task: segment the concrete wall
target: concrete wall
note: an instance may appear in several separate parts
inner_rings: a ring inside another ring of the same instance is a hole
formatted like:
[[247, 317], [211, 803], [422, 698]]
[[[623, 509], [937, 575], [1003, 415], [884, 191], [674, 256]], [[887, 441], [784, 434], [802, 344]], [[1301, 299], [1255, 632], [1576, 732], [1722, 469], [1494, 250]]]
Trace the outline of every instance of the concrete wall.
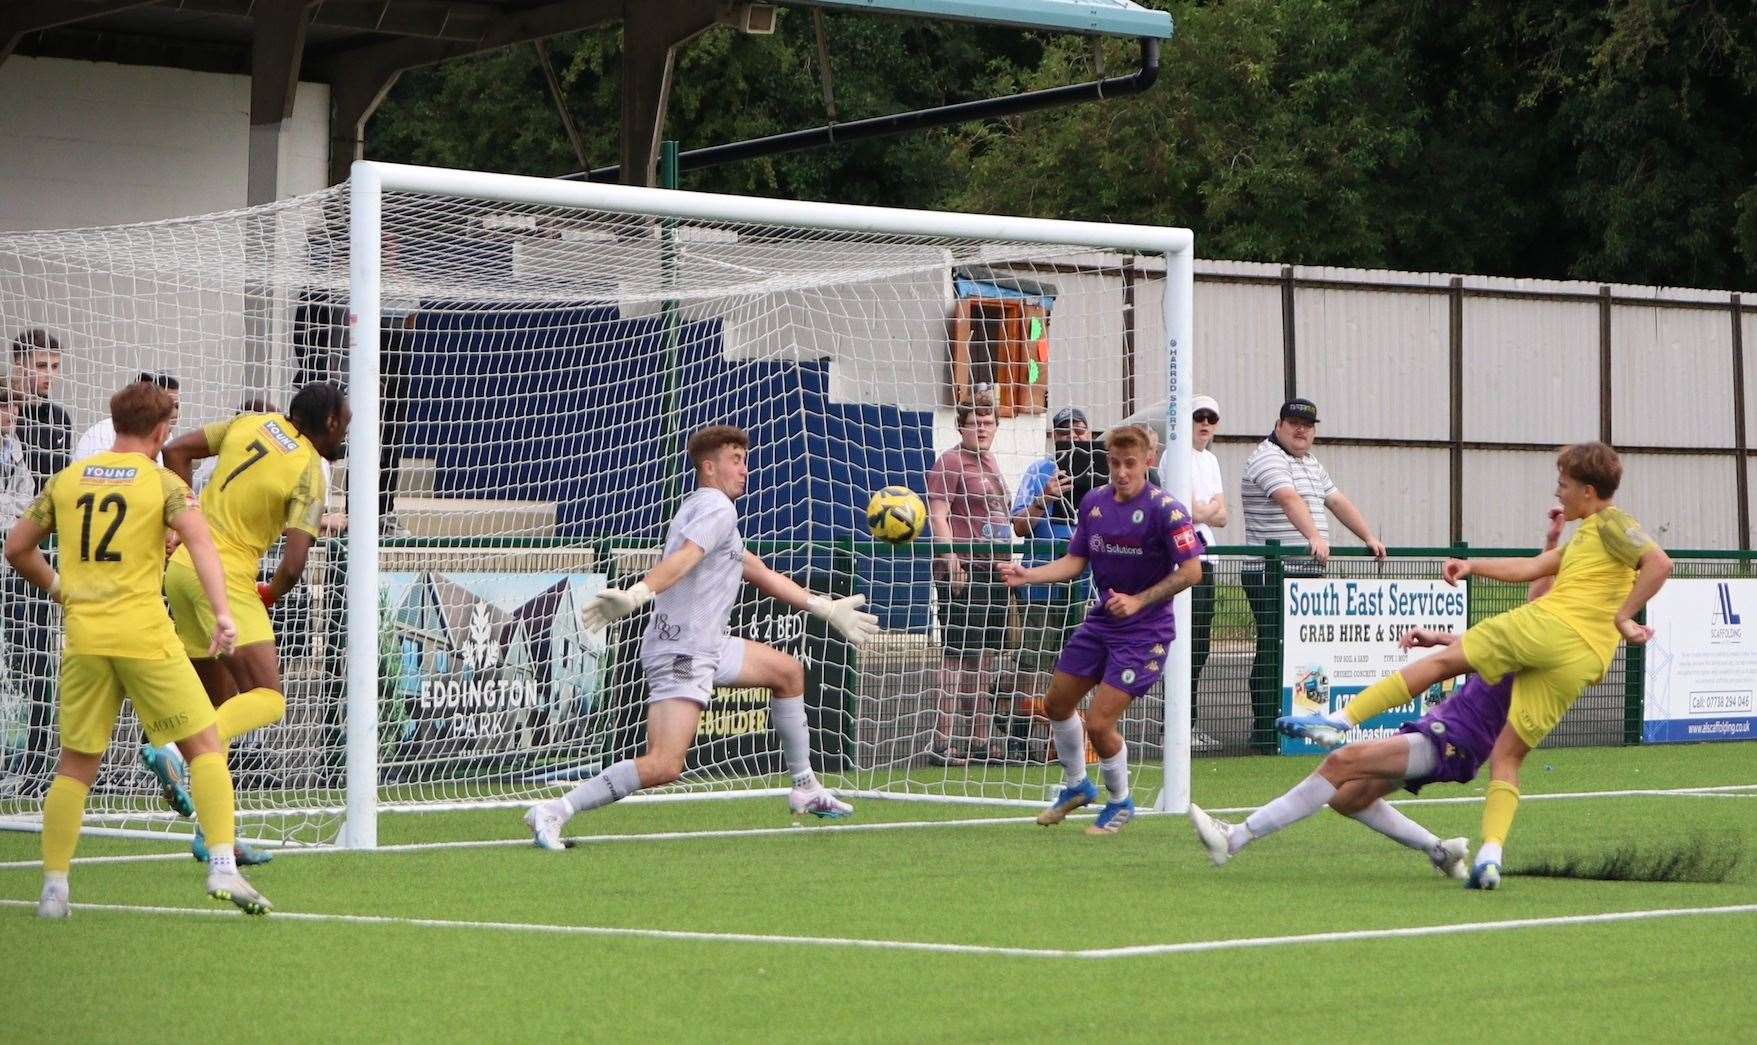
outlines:
[[[15, 55], [0, 64], [0, 201], [0, 231], [84, 227], [166, 219], [238, 208], [245, 206], [250, 97], [248, 77]], [[303, 194], [325, 186], [330, 103], [328, 86], [303, 82], [298, 89], [293, 117], [283, 127], [280, 157], [282, 196]]]

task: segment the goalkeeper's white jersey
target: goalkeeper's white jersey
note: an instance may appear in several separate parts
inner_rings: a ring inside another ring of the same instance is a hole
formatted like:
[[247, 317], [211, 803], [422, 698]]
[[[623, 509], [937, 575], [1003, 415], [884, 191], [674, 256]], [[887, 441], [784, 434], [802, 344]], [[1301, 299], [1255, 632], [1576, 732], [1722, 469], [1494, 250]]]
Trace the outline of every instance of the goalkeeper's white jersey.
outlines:
[[669, 529], [663, 553], [667, 557], [678, 551], [686, 540], [703, 548], [706, 553], [702, 561], [673, 586], [655, 596], [652, 619], [643, 638], [642, 657], [682, 654], [698, 657], [717, 657], [729, 632], [729, 617], [741, 585], [745, 554], [733, 502], [719, 489], [701, 488], [686, 497]]

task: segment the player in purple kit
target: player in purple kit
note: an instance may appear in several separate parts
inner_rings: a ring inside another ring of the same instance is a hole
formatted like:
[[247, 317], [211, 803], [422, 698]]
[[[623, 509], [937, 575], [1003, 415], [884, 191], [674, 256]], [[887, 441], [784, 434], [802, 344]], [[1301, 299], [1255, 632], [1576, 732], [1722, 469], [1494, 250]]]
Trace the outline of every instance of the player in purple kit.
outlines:
[[1110, 482], [1083, 497], [1066, 554], [1051, 563], [1029, 569], [1005, 562], [998, 567], [1009, 587], [1070, 581], [1082, 576], [1090, 562], [1096, 601], [1060, 655], [1045, 702], [1065, 782], [1057, 800], [1036, 819], [1040, 825], [1058, 824], [1072, 811], [1097, 799], [1097, 789], [1086, 775], [1084, 726], [1075, 711], [1083, 697], [1097, 687], [1086, 721], [1110, 798], [1088, 834], [1115, 835], [1133, 818], [1135, 807], [1129, 792], [1126, 745], [1115, 724], [1132, 700], [1146, 693], [1158, 680], [1175, 629], [1171, 598], [1199, 581], [1201, 544], [1188, 509], [1146, 479], [1151, 462], [1149, 437], [1141, 427], [1129, 425], [1107, 433]]
[[[1475, 778], [1507, 722], [1514, 678], [1511, 672], [1492, 686], [1473, 673], [1455, 694], [1414, 722], [1405, 723], [1396, 736], [1340, 746], [1306, 779], [1238, 824], [1217, 820], [1192, 803], [1189, 816], [1196, 833], [1216, 867], [1224, 864], [1248, 844], [1315, 814], [1326, 805], [1427, 856], [1440, 873], [1461, 880], [1469, 876], [1469, 848], [1467, 838], [1441, 839], [1383, 801], [1400, 787], [1416, 793], [1426, 785], [1439, 782], [1468, 783]], [[1417, 629], [1403, 637], [1403, 649], [1456, 644], [1461, 635]], [[1544, 550], [1556, 548], [1564, 522], [1560, 508], [1551, 510]], [[1297, 734], [1329, 747], [1344, 744], [1346, 735], [1338, 730], [1315, 736], [1309, 731]], [[1527, 601], [1539, 599], [1554, 584], [1551, 576], [1532, 583]]]

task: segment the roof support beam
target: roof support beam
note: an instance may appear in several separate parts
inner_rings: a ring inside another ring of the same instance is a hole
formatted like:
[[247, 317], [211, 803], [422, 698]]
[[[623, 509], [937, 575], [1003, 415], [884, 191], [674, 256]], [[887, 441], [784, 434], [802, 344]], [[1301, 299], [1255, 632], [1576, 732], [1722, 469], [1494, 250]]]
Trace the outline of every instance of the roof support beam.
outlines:
[[316, 0], [259, 0], [254, 9], [251, 80], [251, 101], [247, 185], [247, 205], [267, 203], [279, 198], [279, 148], [282, 125], [293, 113], [310, 10]]
[[678, 47], [719, 22], [719, 0], [697, 0], [661, 5], [635, 0], [625, 0], [623, 13], [621, 127], [621, 182], [632, 185], [653, 186], [656, 181], [656, 163]]

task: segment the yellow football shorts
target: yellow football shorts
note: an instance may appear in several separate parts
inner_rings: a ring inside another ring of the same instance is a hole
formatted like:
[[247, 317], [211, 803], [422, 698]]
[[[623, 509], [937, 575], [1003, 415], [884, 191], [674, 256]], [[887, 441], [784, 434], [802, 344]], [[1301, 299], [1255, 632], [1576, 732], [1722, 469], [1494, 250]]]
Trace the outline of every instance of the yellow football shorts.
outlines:
[[172, 647], [158, 660], [73, 653], [63, 658], [61, 673], [60, 722], [63, 747], [84, 754], [101, 754], [108, 747], [124, 696], [132, 700], [150, 742], [159, 745], [189, 738], [215, 723], [215, 714], [202, 685], [188, 658]]
[[1510, 672], [1516, 672], [1508, 722], [1527, 745], [1534, 748], [1551, 732], [1585, 689], [1603, 677], [1607, 667], [1582, 637], [1569, 626], [1535, 604], [1526, 604], [1469, 628], [1462, 638], [1464, 652], [1473, 670], [1492, 685]]
[[[165, 590], [178, 636], [190, 659], [208, 659], [215, 623], [214, 611], [194, 570], [175, 561], [166, 567]], [[226, 586], [231, 612], [238, 630], [237, 647], [275, 641], [275, 636], [267, 609], [261, 602], [254, 579], [241, 579], [230, 570], [226, 570]]]

